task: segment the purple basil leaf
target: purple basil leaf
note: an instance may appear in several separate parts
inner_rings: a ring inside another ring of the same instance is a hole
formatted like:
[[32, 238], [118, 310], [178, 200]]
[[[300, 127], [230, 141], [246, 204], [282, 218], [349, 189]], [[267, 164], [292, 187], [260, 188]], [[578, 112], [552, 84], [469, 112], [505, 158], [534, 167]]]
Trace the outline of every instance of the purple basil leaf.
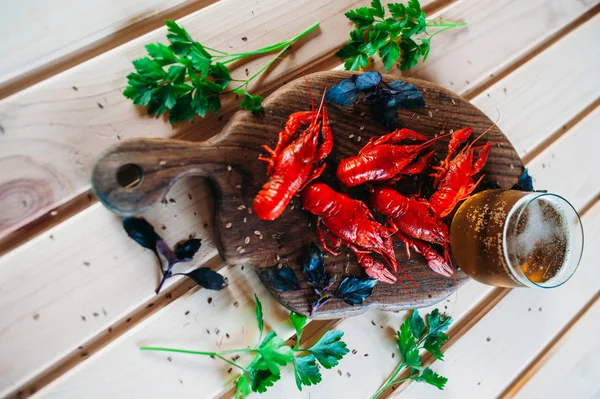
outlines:
[[123, 219], [123, 226], [129, 237], [145, 248], [152, 250], [156, 255], [157, 253], [156, 244], [161, 238], [155, 231], [151, 224], [144, 219], [140, 218], [126, 216]]
[[372, 88], [376, 86], [380, 83], [382, 79], [382, 75], [378, 72], [366, 72], [360, 75], [354, 75], [354, 82], [356, 87], [359, 91], [363, 91]]
[[532, 178], [529, 176], [527, 167], [525, 168], [523, 172], [520, 176], [517, 183], [511, 188], [513, 189], [525, 191], [534, 191]]
[[175, 248], [175, 256], [181, 261], [190, 261], [198, 251], [201, 246], [201, 239], [197, 239], [193, 238], [186, 241], [182, 243], [178, 243]]
[[355, 103], [358, 99], [359, 90], [357, 88], [352, 78], [342, 80], [338, 85], [328, 90], [325, 96], [325, 99], [330, 102], [344, 107], [349, 106]]
[[411, 109], [427, 107], [421, 94], [416, 87], [412, 84], [407, 83], [401, 80], [397, 80], [387, 84], [387, 86], [393, 90], [396, 100], [398, 105], [397, 108]]
[[213, 290], [219, 290], [223, 289], [227, 285], [224, 278], [221, 274], [217, 273], [206, 267], [201, 267], [190, 272], [185, 274], [187, 276], [194, 280], [197, 284], [205, 288]]
[[362, 304], [365, 299], [371, 295], [374, 286], [377, 284], [378, 280], [365, 278], [363, 280], [356, 277], [346, 277], [339, 285], [334, 296], [336, 298], [344, 300], [348, 305], [355, 305]]
[[275, 267], [270, 268], [262, 272], [262, 279], [267, 282], [271, 284], [277, 291], [284, 292], [291, 291], [300, 289], [300, 285], [296, 275], [292, 268], [286, 266], [281, 268]]
[[324, 263], [324, 258], [322, 253], [318, 246], [313, 241], [304, 251], [302, 257], [303, 272], [309, 284], [315, 288], [323, 290], [329, 277], [325, 274]]

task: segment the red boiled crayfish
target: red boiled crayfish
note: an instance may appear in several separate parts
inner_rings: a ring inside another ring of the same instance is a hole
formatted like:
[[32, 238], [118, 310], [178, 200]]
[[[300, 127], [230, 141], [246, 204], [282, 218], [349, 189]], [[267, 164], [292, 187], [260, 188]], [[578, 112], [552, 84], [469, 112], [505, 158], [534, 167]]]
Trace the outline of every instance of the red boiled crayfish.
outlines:
[[[309, 183], [320, 176], [327, 165], [319, 163], [327, 157], [333, 148], [333, 139], [326, 108], [323, 104], [324, 94], [319, 109], [315, 111], [297, 112], [290, 115], [283, 131], [279, 133], [277, 147], [273, 150], [264, 144], [263, 148], [271, 155], [271, 158], [259, 157], [259, 160], [267, 162], [268, 166], [267, 174], [269, 178], [255, 198], [253, 204], [254, 211], [259, 218], [265, 220], [273, 220], [280, 216], [287, 206], [292, 198]], [[297, 132], [304, 123], [309, 125], [295, 138]]]
[[[422, 150], [433, 144], [439, 137], [427, 141], [427, 137], [411, 130], [403, 128], [377, 138], [373, 137], [360, 151], [358, 155], [344, 159], [339, 164], [337, 170], [337, 178], [343, 184], [350, 187], [356, 186], [371, 181], [381, 181], [386, 180], [392, 183], [398, 180], [404, 175], [419, 174], [428, 167], [434, 155], [433, 151], [419, 157]], [[419, 145], [399, 145], [404, 140], [424, 141], [426, 142]]]
[[[472, 134], [473, 129], [467, 127], [452, 133], [446, 158], [439, 165], [433, 167], [437, 172], [433, 174], [434, 178], [434, 187], [438, 190], [429, 198], [429, 202], [440, 218], [444, 217], [451, 213], [459, 201], [467, 199], [484, 177], [482, 175], [475, 183], [473, 176], [481, 171], [487, 160], [491, 147], [489, 142], [482, 146], [478, 147], [472, 147], [473, 143], [477, 141], [480, 137], [487, 133], [491, 128], [482, 133], [478, 138], [466, 146], [459, 152], [457, 153], [459, 146]], [[479, 149], [481, 149], [478, 159], [474, 159], [474, 152]]]
[[[370, 203], [373, 209], [386, 217], [389, 225], [396, 230], [396, 235], [406, 246], [407, 255], [410, 256], [410, 247], [423, 255], [427, 261], [430, 268], [441, 275], [450, 276], [454, 273], [450, 265], [449, 252], [449, 241], [448, 228], [439, 218], [429, 203], [424, 199], [407, 198], [391, 188], [385, 187], [375, 187], [370, 195]], [[428, 243], [440, 245], [443, 252], [442, 256]]]
[[[358, 261], [365, 269], [368, 276], [390, 284], [396, 282], [396, 277], [380, 262], [370, 256], [371, 251], [380, 254], [395, 273], [399, 268], [416, 287], [415, 283], [397, 263], [391, 237], [395, 231], [378, 223], [365, 203], [335, 191], [325, 183], [314, 183], [302, 191], [301, 197], [304, 208], [318, 217], [317, 222], [317, 230], [322, 247], [336, 256], [340, 253], [328, 247], [325, 241], [325, 235], [334, 245], [337, 250], [342, 244], [348, 247], [356, 256]], [[321, 222], [326, 228], [325, 232], [321, 228]]]

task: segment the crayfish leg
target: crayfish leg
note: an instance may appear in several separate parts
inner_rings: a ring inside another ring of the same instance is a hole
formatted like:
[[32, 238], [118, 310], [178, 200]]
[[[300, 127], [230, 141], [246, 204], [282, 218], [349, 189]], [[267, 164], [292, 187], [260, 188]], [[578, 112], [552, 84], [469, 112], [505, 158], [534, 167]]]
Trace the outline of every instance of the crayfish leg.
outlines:
[[324, 235], [326, 235], [328, 239], [333, 242], [336, 249], [341, 246], [341, 238], [335, 237], [327, 231], [323, 232], [320, 225], [321, 221], [322, 220], [318, 219], [317, 224], [317, 231], [320, 242], [323, 248], [336, 257], [342, 253], [340, 251], [336, 251], [328, 247], [326, 243]]
[[488, 157], [491, 149], [491, 145], [490, 143], [486, 143], [483, 147], [483, 148], [477, 159], [474, 163], [472, 168], [471, 175], [472, 176], [480, 172], [483, 168], [484, 167]]
[[398, 144], [404, 140], [425, 141], [427, 140], [427, 137], [421, 134], [406, 128], [402, 128], [388, 134], [382, 136], [374, 141], [372, 145], [376, 146], [384, 144]]

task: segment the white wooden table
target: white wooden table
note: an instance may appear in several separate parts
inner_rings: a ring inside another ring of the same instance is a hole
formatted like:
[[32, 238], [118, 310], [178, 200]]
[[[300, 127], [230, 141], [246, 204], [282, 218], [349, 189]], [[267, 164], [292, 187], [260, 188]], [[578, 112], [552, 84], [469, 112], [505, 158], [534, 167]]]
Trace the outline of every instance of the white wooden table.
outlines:
[[[0, 397], [108, 398], [231, 397], [228, 366], [207, 358], [139, 352], [138, 345], [153, 344], [212, 349], [244, 346], [258, 338], [243, 325], [254, 325], [252, 292], [262, 298], [268, 326], [286, 338], [294, 335], [285, 310], [274, 302], [250, 269], [222, 263], [212, 239], [210, 191], [200, 178], [179, 181], [168, 196], [176, 201], [156, 207], [147, 216], [170, 244], [191, 233], [203, 239], [203, 247], [188, 269], [205, 264], [229, 277], [229, 289], [218, 292], [199, 289], [184, 281], [170, 282], [159, 297], [153, 293], [159, 277], [152, 254], [125, 237], [119, 219], [96, 202], [89, 185], [90, 169], [99, 152], [122, 139], [137, 137], [180, 137], [199, 141], [217, 132], [237, 106], [234, 101], [224, 101], [223, 118], [176, 126], [145, 116], [121, 95], [132, 60], [144, 56], [144, 44], [165, 40], [162, 19], [178, 19], [194, 37], [211, 47], [248, 51], [290, 37], [320, 19], [321, 29], [280, 63], [253, 89], [265, 94], [298, 74], [298, 66], [309, 71], [338, 67], [340, 61], [331, 54], [345, 41], [351, 26], [342, 13], [369, 2], [365, 0], [123, 0], [119, 1], [25, 0], [0, 4], [0, 55], [0, 372]], [[419, 383], [401, 384], [391, 396], [469, 398], [514, 397], [577, 398], [600, 397], [600, 270], [598, 263], [600, 240], [600, 107], [600, 4], [598, 0], [423, 0], [428, 15], [469, 22], [469, 27], [435, 37], [429, 60], [409, 73], [456, 91], [495, 119], [525, 160], [537, 187], [566, 196], [582, 214], [587, 244], [580, 269], [569, 283], [550, 291], [494, 288], [471, 282], [440, 306], [455, 318], [445, 350], [446, 362], [432, 362], [432, 367], [450, 380], [444, 392]], [[346, 355], [337, 369], [324, 371], [323, 383], [298, 393], [290, 369], [264, 397], [366, 398], [378, 388], [396, 365], [394, 333], [406, 315], [372, 311], [356, 318], [310, 324], [304, 338], [310, 341], [331, 326], [345, 331], [344, 341], [358, 353]], [[239, 66], [233, 73], [240, 76], [261, 66], [260, 59]]]

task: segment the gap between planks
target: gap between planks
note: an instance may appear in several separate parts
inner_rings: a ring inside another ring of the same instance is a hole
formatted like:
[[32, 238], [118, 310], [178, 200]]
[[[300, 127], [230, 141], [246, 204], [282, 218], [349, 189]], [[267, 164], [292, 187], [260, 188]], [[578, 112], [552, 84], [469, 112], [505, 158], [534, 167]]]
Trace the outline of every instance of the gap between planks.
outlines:
[[[65, 202], [0, 239], [0, 256], [5, 254], [50, 229], [66, 221], [73, 216], [98, 202], [90, 188], [87, 191]], [[161, 27], [163, 19], [177, 19], [197, 11], [219, 0], [206, 0], [204, 7], [199, 4], [177, 7], [142, 21], [125, 29], [121, 32], [142, 24], [144, 25], [136, 28], [137, 35], [124, 35], [124, 39], [97, 49], [89, 57], [77, 58], [69, 66], [59, 70], [53, 70], [36, 81], [27, 81], [28, 85], [17, 89], [7, 95], [3, 95], [3, 88], [0, 86], [0, 100], [7, 96], [59, 73], [77, 64], [82, 63], [104, 52], [144, 34]], [[336, 55], [337, 48], [321, 58], [307, 64], [303, 67], [292, 71], [283, 78], [257, 89], [256, 93], [266, 97], [286, 83], [304, 74], [333, 69], [342, 65]], [[225, 110], [216, 118], [211, 118], [215, 131], [221, 131], [231, 117], [239, 109], [235, 108]], [[428, 14], [436, 13], [458, 1], [456, 0], [435, 0], [422, 7]], [[181, 135], [176, 135], [172, 138], [196, 141], [199, 139], [193, 136], [194, 131], [184, 130]]]
[[[126, 331], [130, 328], [135, 324], [135, 320], [134, 319], [134, 323], [133, 323], [127, 327], [126, 325], [124, 332], [125, 331]], [[104, 345], [97, 347], [99, 348], [105, 345], [107, 343], [104, 343]], [[324, 323], [320, 322], [319, 321], [320, 325]], [[146, 317], [147, 317], [147, 315], [142, 318], [142, 319]], [[316, 329], [319, 326], [315, 326]], [[471, 97], [473, 96], [469, 96], [467, 97]], [[150, 314], [152, 313], [148, 313], [148, 315]], [[500, 297], [498, 300], [501, 299]], [[141, 320], [140, 318], [139, 320]]]
[[192, 0], [137, 21], [117, 31], [67, 55], [32, 70], [8, 81], [0, 87], [0, 100], [40, 82], [86, 61], [156, 29], [162, 26], [164, 20], [175, 20], [200, 10], [220, 0]]
[[598, 291], [592, 298], [563, 328], [538, 355], [509, 386], [506, 390], [499, 395], [499, 398], [513, 398], [541, 368], [552, 356], [556, 350], [567, 338], [568, 334], [579, 321], [585, 316], [598, 300], [600, 297], [600, 291]]
[[600, 4], [598, 4], [547, 38], [532, 49], [525, 55], [521, 58], [516, 60], [498, 73], [490, 74], [489, 79], [483, 84], [467, 90], [463, 97], [470, 100], [485, 92], [490, 87], [497, 83], [512, 73], [524, 64], [528, 62], [546, 50], [562, 38], [582, 25], [586, 22], [593, 18], [596, 14], [600, 13]]
[[[8, 394], [7, 397], [23, 398], [32, 395], [82, 362], [101, 350], [114, 340], [184, 295], [194, 289], [199, 289], [197, 285], [186, 278], [181, 278], [180, 280], [162, 290], [160, 294], [143, 303], [125, 317], [117, 321], [106, 330], [101, 330], [92, 338], [84, 342], [74, 350], [55, 363], [54, 365], [25, 383], [14, 391]], [[224, 265], [222, 258], [217, 255], [201, 264], [213, 270], [220, 270]]]

